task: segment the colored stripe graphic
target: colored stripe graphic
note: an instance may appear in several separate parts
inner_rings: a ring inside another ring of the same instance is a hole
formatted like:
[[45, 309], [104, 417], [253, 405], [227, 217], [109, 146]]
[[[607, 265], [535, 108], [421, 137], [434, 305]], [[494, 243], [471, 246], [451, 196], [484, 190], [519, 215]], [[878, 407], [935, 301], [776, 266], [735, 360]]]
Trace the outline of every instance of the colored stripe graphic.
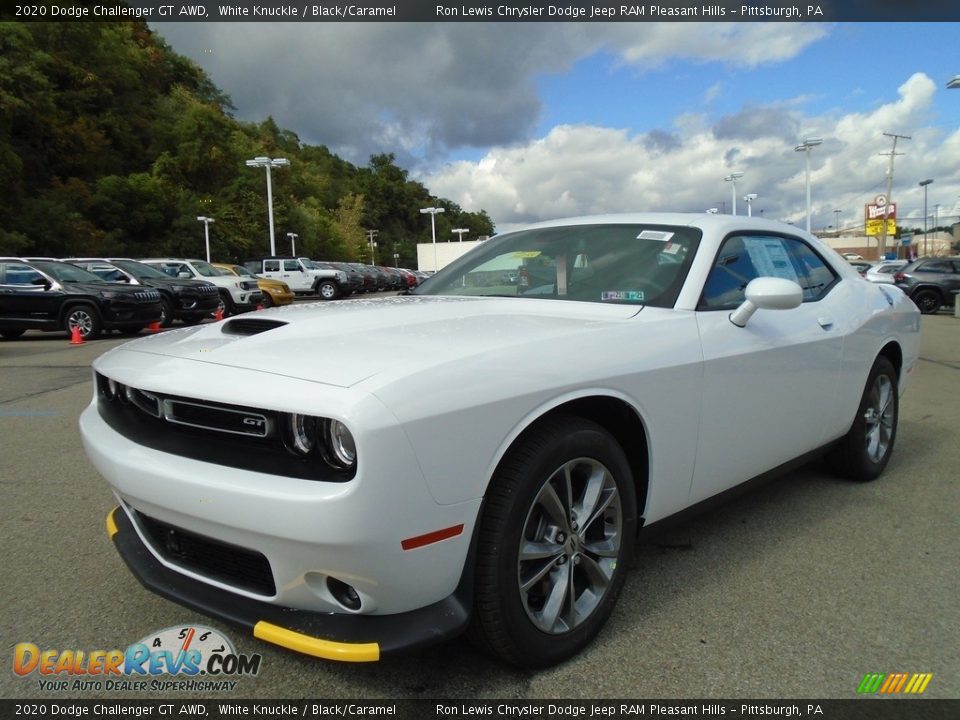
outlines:
[[857, 688], [857, 694], [921, 694], [925, 691], [933, 676], [933, 673], [867, 673], [863, 678]]

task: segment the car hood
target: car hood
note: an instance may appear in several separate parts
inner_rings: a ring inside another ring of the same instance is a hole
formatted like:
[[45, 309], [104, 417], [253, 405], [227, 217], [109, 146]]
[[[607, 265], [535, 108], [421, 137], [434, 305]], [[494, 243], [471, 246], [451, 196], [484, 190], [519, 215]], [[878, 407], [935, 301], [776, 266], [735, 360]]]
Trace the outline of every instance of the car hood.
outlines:
[[391, 380], [441, 365], [458, 362], [483, 363], [485, 357], [498, 357], [498, 366], [509, 354], [542, 352], [544, 343], [575, 335], [578, 345], [589, 331], [624, 322], [641, 310], [636, 306], [529, 299], [422, 296], [400, 296], [387, 298], [303, 304], [242, 315], [228, 320], [141, 338], [117, 349], [267, 372], [346, 388], [378, 375]]

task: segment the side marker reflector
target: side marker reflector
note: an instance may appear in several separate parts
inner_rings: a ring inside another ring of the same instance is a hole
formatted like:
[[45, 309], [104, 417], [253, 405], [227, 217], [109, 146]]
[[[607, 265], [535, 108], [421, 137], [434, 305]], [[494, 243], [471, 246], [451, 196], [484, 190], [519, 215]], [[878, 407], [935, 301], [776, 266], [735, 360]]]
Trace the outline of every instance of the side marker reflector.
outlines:
[[460, 535], [463, 531], [464, 525], [461, 524], [407, 539], [401, 541], [401, 546], [403, 550], [412, 550], [450, 538]]

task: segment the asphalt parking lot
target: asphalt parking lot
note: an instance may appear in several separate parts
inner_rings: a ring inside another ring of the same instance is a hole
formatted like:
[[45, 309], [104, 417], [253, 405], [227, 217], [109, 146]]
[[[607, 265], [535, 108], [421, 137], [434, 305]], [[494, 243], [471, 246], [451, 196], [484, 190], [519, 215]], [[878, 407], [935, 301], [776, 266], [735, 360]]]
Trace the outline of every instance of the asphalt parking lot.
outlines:
[[[850, 698], [866, 672], [933, 672], [926, 697], [960, 699], [960, 596], [956, 571], [960, 565], [960, 401], [960, 321], [945, 313], [923, 317], [921, 360], [902, 402], [896, 450], [884, 476], [871, 484], [851, 484], [810, 465], [651, 539], [640, 550], [613, 618], [597, 641], [577, 658], [559, 667], [536, 673], [518, 672], [487, 658], [463, 640], [370, 665], [347, 665], [312, 659], [268, 645], [145, 591], [124, 566], [105, 534], [105, 515], [115, 502], [82, 451], [76, 419], [91, 397], [90, 361], [123, 341], [118, 335], [73, 347], [65, 334], [30, 332], [20, 340], [0, 342], [0, 431], [2, 439], [2, 565], [5, 575], [0, 632], [8, 669], [16, 643], [32, 642], [42, 649], [119, 649], [166, 627], [196, 623], [220, 628], [242, 652], [263, 655], [259, 676], [242, 678], [232, 698], [530, 698]], [[40, 689], [36, 674], [22, 678], [9, 671], [0, 673], [0, 698], [117, 697], [117, 692], [52, 692]], [[158, 697], [157, 693], [122, 693], [122, 697]], [[170, 698], [190, 699], [189, 691]]]

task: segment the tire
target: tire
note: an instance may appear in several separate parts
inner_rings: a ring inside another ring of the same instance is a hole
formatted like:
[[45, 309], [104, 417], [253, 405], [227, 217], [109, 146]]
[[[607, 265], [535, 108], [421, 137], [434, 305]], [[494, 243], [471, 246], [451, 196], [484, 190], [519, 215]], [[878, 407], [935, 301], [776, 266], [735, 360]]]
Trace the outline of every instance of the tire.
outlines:
[[93, 306], [85, 304], [76, 304], [67, 309], [64, 319], [64, 328], [70, 335], [74, 326], [80, 327], [80, 335], [84, 341], [98, 338], [102, 331], [102, 321], [98, 312]]
[[265, 291], [262, 295], [262, 299], [261, 303], [264, 309], [268, 309], [274, 306], [274, 302], [271, 295]]
[[6, 339], [15, 339], [21, 337], [25, 333], [25, 329], [10, 329], [6, 330], [0, 330], [0, 336]]
[[885, 356], [879, 356], [871, 369], [855, 418], [850, 429], [830, 456], [833, 469], [839, 474], [855, 481], [872, 481], [881, 474], [889, 461], [895, 443], [899, 412], [899, 399], [897, 373], [892, 363]]
[[161, 327], [167, 328], [173, 324], [174, 318], [170, 301], [165, 297], [161, 297], [161, 315], [159, 320]]
[[915, 293], [912, 298], [922, 314], [934, 314], [939, 311], [943, 303], [942, 297], [936, 290], [926, 289]]
[[[589, 643], [600, 631], [614, 607], [630, 563], [637, 526], [634, 481], [624, 451], [602, 427], [588, 420], [558, 415], [542, 421], [523, 434], [498, 467], [486, 497], [479, 530], [475, 574], [475, 605], [471, 633], [485, 648], [511, 664], [527, 668], [547, 667], [567, 659]], [[577, 528], [577, 510], [591, 517], [588, 523]]]
[[217, 309], [221, 310], [224, 318], [235, 314], [235, 308], [232, 299], [227, 291], [224, 291], [219, 293], [219, 301]]
[[327, 301], [337, 299], [340, 293], [337, 284], [332, 281], [326, 280], [318, 283], [316, 290], [318, 296]]

